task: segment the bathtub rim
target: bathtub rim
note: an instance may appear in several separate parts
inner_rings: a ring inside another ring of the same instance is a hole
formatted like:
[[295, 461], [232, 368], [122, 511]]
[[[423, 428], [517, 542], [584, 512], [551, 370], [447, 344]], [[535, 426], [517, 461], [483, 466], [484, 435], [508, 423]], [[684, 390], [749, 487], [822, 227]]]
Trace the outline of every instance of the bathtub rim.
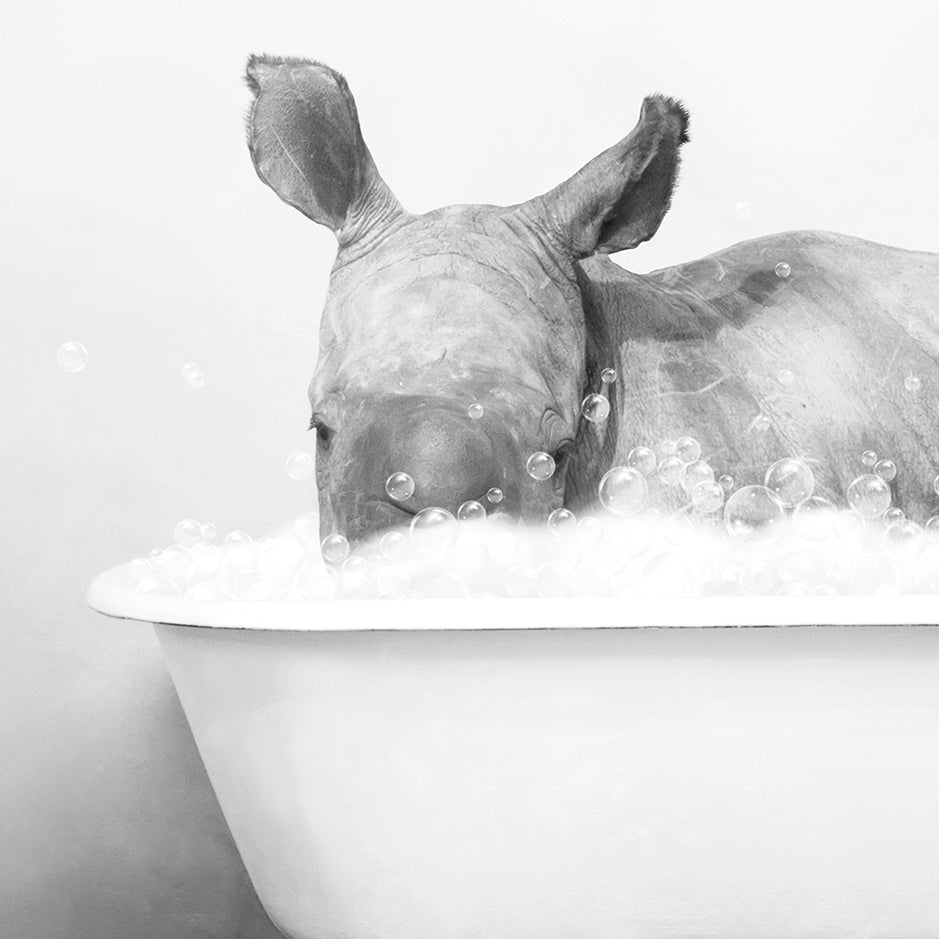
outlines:
[[[132, 621], [199, 628], [305, 632], [464, 631], [563, 629], [739, 628], [818, 626], [939, 626], [939, 598], [929, 595], [849, 596], [696, 597], [667, 599], [569, 598], [431, 599], [417, 601], [366, 599], [324, 600], [198, 600], [162, 595], [136, 593], [133, 573], [127, 563], [105, 570], [93, 580], [87, 591], [88, 606], [105, 616]], [[341, 616], [319, 616], [327, 606], [341, 606]]]

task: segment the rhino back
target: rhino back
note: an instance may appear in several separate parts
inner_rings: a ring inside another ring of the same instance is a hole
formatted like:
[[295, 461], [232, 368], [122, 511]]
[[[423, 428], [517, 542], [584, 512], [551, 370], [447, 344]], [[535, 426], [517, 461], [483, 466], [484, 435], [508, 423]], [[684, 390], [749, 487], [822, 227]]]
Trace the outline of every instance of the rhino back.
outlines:
[[[814, 465], [820, 492], [843, 503], [846, 486], [863, 471], [859, 458], [865, 448], [897, 462], [893, 501], [913, 517], [938, 512], [939, 500], [930, 486], [939, 469], [939, 255], [893, 248], [842, 235], [796, 231], [741, 243], [694, 262], [640, 276], [630, 274], [605, 257], [581, 261], [579, 278], [590, 335], [588, 370], [591, 382], [598, 383], [598, 370], [612, 364], [620, 376], [613, 388], [614, 414], [606, 427], [586, 426], [579, 444], [580, 471], [575, 473], [572, 501], [585, 500], [605, 467], [624, 462], [632, 446], [654, 446], [687, 432], [701, 441], [704, 455], [719, 472], [731, 472], [739, 485], [761, 482], [766, 466], [783, 456], [800, 455]], [[904, 387], [909, 374], [921, 379], [917, 392]], [[775, 272], [779, 263], [789, 264], [788, 277]], [[793, 372], [791, 385], [779, 381], [784, 371]]]

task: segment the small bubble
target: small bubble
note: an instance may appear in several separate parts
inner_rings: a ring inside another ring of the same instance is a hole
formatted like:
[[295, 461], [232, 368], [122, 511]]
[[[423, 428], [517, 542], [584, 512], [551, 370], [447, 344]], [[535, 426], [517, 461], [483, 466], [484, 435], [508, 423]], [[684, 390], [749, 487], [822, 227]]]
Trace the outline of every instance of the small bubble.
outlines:
[[555, 534], [565, 534], [574, 530], [576, 526], [577, 520], [575, 514], [564, 507], [553, 510], [547, 518], [547, 526], [550, 531]]
[[218, 533], [216, 525], [211, 522], [204, 522], [201, 527], [201, 535], [203, 541], [210, 542], [216, 538]]
[[327, 563], [334, 564], [339, 564], [344, 562], [349, 558], [350, 552], [350, 545], [347, 539], [342, 535], [338, 533], [331, 533], [323, 538], [321, 542], [321, 550], [323, 558]]
[[734, 212], [737, 217], [743, 219], [749, 219], [752, 214], [752, 205], [747, 201], [740, 201], [734, 204]]
[[681, 486], [686, 493], [691, 494], [697, 485], [704, 483], [714, 482], [714, 471], [706, 461], [697, 459], [693, 462], [687, 463], [683, 467], [680, 479]]
[[731, 535], [747, 543], [762, 543], [770, 541], [781, 535], [785, 525], [785, 512], [783, 504], [773, 491], [764, 486], [750, 485], [737, 490], [727, 500], [724, 510], [725, 526]]
[[795, 458], [785, 458], [772, 464], [767, 471], [764, 481], [765, 486], [776, 494], [779, 499], [785, 506], [792, 507], [807, 499], [813, 494], [815, 485], [814, 475], [810, 467], [803, 460]]
[[152, 566], [150, 560], [146, 558], [138, 557], [129, 562], [128, 566], [133, 577], [137, 581], [150, 574], [152, 570]]
[[690, 436], [683, 436], [676, 441], [675, 450], [675, 455], [685, 463], [692, 463], [699, 460], [702, 452], [700, 443], [694, 438]]
[[885, 511], [882, 517], [884, 522], [888, 527], [906, 518], [905, 513], [899, 507], [891, 507]]
[[200, 370], [197, 364], [193, 362], [187, 362], [182, 365], [180, 370], [183, 377], [188, 378], [193, 373], [200, 371]]
[[675, 455], [677, 447], [677, 440], [665, 440], [660, 446], [660, 453], [664, 456], [671, 456]]
[[551, 455], [543, 451], [539, 451], [530, 455], [527, 461], [526, 466], [529, 476], [536, 480], [543, 481], [552, 477], [556, 468], [555, 460]]
[[379, 548], [382, 555], [385, 559], [392, 561], [401, 560], [407, 554], [408, 541], [407, 537], [400, 531], [389, 531], [382, 536], [379, 543]]
[[878, 459], [876, 452], [868, 449], [863, 452], [861, 456], [861, 461], [864, 466], [869, 468], [874, 467]]
[[888, 482], [892, 481], [896, 476], [897, 468], [894, 462], [888, 459], [881, 459], [874, 465], [874, 473], [882, 479]]
[[458, 523], [454, 516], [447, 510], [439, 507], [428, 507], [417, 513], [410, 523], [410, 533], [411, 543], [420, 551], [426, 553], [443, 553], [453, 546], [459, 534]]
[[171, 578], [163, 574], [157, 573], [153, 573], [143, 578], [137, 583], [136, 588], [137, 592], [150, 594], [149, 593], [173, 595], [177, 596], [181, 595], [181, 589]]
[[468, 500], [461, 504], [457, 512], [457, 519], [465, 522], [478, 521], [486, 518], [487, 514], [485, 507], [480, 502], [473, 500]]
[[610, 405], [609, 401], [605, 396], [598, 394], [590, 394], [582, 401], [582, 412], [584, 417], [591, 422], [601, 422], [609, 416], [610, 410]]
[[78, 373], [86, 367], [88, 359], [87, 349], [78, 341], [70, 341], [63, 344], [58, 348], [56, 356], [58, 366], [67, 373]]
[[932, 485], [933, 491], [939, 496], [939, 474], [934, 479]]
[[793, 523], [796, 533], [806, 541], [824, 541], [834, 534], [834, 518], [835, 510], [832, 502], [822, 496], [810, 496], [797, 506], [793, 515]]
[[627, 458], [627, 466], [637, 470], [644, 475], [648, 475], [655, 471], [657, 463], [657, 459], [653, 450], [644, 446], [639, 446], [631, 450]]
[[904, 381], [904, 386], [907, 391], [913, 393], [918, 392], [921, 386], [921, 381], [919, 377], [913, 374], [909, 374]]
[[603, 534], [603, 525], [597, 517], [593, 516], [584, 516], [577, 521], [577, 539], [580, 544], [587, 547], [592, 547], [599, 543]]
[[707, 514], [718, 511], [723, 505], [725, 494], [724, 489], [712, 479], [699, 482], [694, 487], [691, 492], [693, 508], [703, 514]]
[[862, 534], [864, 530], [864, 519], [854, 510], [838, 510], [834, 516], [832, 522], [835, 533], [839, 539], [848, 542], [856, 541]]
[[200, 389], [206, 384], [206, 378], [204, 374], [201, 370], [196, 370], [187, 375], [186, 380], [189, 387], [193, 389]]
[[659, 464], [657, 472], [657, 476], [662, 483], [668, 486], [677, 486], [680, 484], [684, 470], [684, 463], [678, 456], [669, 456], [662, 460]]
[[473, 403], [467, 408], [467, 413], [470, 418], [474, 420], [478, 420], [484, 416], [484, 407], [479, 403]]
[[770, 417], [764, 413], [760, 413], [754, 420], [753, 427], [757, 430], [762, 432], [768, 430], [771, 426], [772, 422]]
[[405, 501], [411, 497], [415, 490], [415, 483], [412, 477], [406, 473], [402, 472], [394, 472], [387, 478], [385, 486], [386, 492], [389, 497], [397, 501]]
[[885, 481], [875, 474], [864, 474], [855, 479], [849, 486], [846, 493], [848, 504], [861, 518], [875, 518], [881, 515], [890, 507], [891, 495], [889, 487]]
[[924, 527], [927, 532], [934, 533], [939, 533], [939, 515], [934, 515], [927, 520]]
[[601, 381], [605, 384], [611, 384], [616, 382], [617, 378], [617, 371], [612, 368], [604, 368], [601, 373]]
[[792, 384], [794, 380], [794, 375], [792, 371], [787, 369], [782, 369], [777, 376], [777, 381], [784, 386], [788, 386]]
[[292, 527], [293, 532], [298, 541], [305, 546], [310, 546], [316, 543], [319, 539], [319, 522], [318, 513], [314, 512], [307, 512], [299, 515], [295, 520]]
[[199, 522], [193, 519], [186, 519], [176, 525], [174, 531], [174, 543], [186, 547], [190, 547], [199, 543], [202, 539], [202, 527]]
[[725, 474], [719, 477], [718, 482], [726, 493], [733, 489], [735, 482], [734, 478], [731, 475]]
[[181, 545], [174, 545], [164, 549], [154, 566], [177, 583], [184, 583], [192, 573], [194, 565], [194, 556], [188, 548]]
[[613, 468], [603, 475], [598, 487], [599, 501], [609, 513], [619, 516], [628, 516], [636, 513], [645, 503], [648, 493], [647, 483], [640, 471], [634, 468], [620, 466]]
[[486, 496], [487, 499], [490, 503], [495, 504], [501, 503], [504, 497], [503, 491], [497, 487], [493, 487], [488, 490]]
[[295, 451], [288, 456], [285, 462], [285, 471], [290, 478], [296, 481], [302, 481], [308, 479], [314, 474], [315, 464], [313, 457], [309, 454], [303, 451]]
[[791, 272], [791, 268], [789, 264], [785, 262], [778, 262], [774, 268], [776, 276], [780, 278], [786, 278], [790, 276]]

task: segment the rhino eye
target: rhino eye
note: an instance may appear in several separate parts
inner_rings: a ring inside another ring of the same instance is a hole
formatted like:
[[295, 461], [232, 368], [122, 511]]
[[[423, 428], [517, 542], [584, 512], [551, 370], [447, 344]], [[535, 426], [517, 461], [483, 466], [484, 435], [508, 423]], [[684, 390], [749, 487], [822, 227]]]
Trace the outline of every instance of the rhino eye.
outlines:
[[334, 430], [329, 426], [325, 422], [320, 415], [314, 414], [311, 419], [309, 429], [315, 429], [316, 431], [318, 445], [324, 449], [328, 449], [334, 435]]

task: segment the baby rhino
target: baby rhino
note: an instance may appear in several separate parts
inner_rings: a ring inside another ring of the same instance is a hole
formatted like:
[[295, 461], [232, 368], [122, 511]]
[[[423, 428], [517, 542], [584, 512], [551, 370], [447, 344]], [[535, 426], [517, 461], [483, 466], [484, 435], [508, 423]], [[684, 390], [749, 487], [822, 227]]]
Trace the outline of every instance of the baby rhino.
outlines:
[[[921, 522], [939, 509], [932, 483], [939, 469], [939, 255], [888, 247], [842, 235], [804, 230], [750, 240], [699, 260], [643, 275], [629, 273], [606, 256], [651, 239], [669, 207], [690, 118], [679, 101], [655, 94], [644, 99], [636, 128], [554, 189], [513, 206], [454, 205], [417, 215], [405, 210], [380, 176], [362, 135], [352, 94], [343, 76], [319, 62], [252, 56], [246, 73], [254, 98], [248, 128], [250, 152], [260, 178], [287, 203], [334, 232], [339, 244], [321, 324], [319, 360], [310, 387], [322, 529], [360, 542], [432, 505], [455, 511], [463, 503], [501, 490], [500, 511], [539, 523], [557, 506], [583, 509], [596, 501], [599, 480], [639, 445], [655, 448], [686, 433], [699, 440], [707, 462], [742, 485], [762, 482], [766, 466], [785, 456], [801, 456], [814, 468], [818, 492], [844, 505], [848, 485], [863, 471], [859, 455], [868, 448], [894, 461], [899, 469], [891, 483], [893, 504]], [[582, 401], [599, 392], [609, 397], [610, 415], [599, 422], [584, 419]], [[538, 451], [552, 455], [557, 469], [549, 479], [532, 478], [525, 464]], [[682, 490], [652, 481], [649, 503], [673, 504]], [[408, 474], [401, 486], [386, 485], [395, 473]], [[615, 369], [617, 381], [606, 385], [600, 374]]]

